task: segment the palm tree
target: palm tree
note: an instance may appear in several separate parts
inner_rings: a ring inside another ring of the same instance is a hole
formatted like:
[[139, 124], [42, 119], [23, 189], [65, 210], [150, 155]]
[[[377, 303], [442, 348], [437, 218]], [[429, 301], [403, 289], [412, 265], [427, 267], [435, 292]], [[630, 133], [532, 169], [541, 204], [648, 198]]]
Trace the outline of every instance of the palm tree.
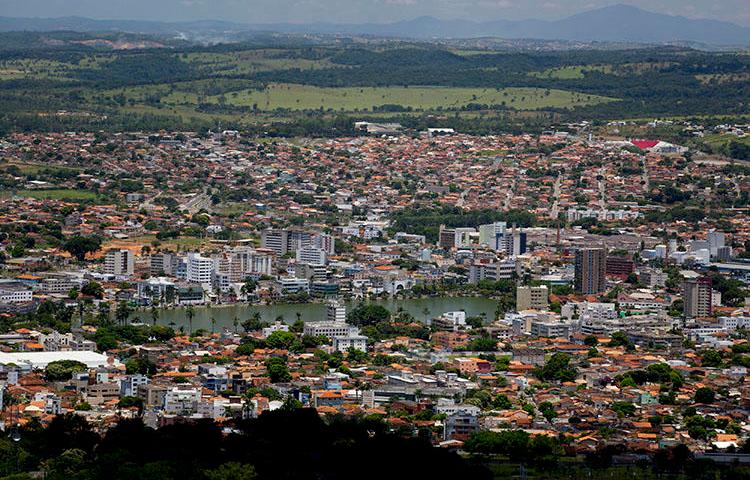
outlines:
[[115, 316], [118, 322], [118, 324], [123, 325], [126, 323], [129, 317], [132, 312], [132, 310], [128, 304], [124, 301], [120, 301], [117, 307], [115, 312]]
[[192, 324], [195, 313], [192, 305], [188, 305], [187, 309], [186, 310], [186, 315], [188, 319], [189, 325], [189, 333], [192, 334]]
[[238, 329], [239, 322], [239, 318], [235, 316], [233, 320], [234, 333], [236, 334]]
[[212, 317], [210, 320], [211, 320], [211, 334], [213, 335], [215, 332], [216, 319]]
[[150, 310], [153, 326], [156, 326], [159, 318], [159, 310], [155, 307], [157, 306], [152, 305]]

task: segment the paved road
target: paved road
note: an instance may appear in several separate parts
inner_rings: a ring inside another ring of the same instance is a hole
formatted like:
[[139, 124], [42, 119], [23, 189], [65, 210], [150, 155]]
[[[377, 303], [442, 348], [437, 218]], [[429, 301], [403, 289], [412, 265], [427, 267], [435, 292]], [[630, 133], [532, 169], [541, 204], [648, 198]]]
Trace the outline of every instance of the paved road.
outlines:
[[562, 174], [558, 174], [555, 181], [553, 191], [553, 197], [554, 201], [552, 206], [550, 210], [550, 218], [556, 219], [559, 215], [559, 201], [561, 190]]

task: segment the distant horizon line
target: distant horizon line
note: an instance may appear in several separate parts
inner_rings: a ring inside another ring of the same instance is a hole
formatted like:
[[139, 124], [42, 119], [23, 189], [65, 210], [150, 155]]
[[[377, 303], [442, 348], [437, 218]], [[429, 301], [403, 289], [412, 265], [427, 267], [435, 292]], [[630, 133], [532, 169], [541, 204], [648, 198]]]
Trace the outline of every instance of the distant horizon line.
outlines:
[[348, 25], [352, 26], [369, 25], [388, 25], [413, 21], [421, 19], [431, 19], [446, 22], [465, 22], [479, 24], [486, 24], [496, 22], [538, 22], [553, 23], [574, 17], [581, 14], [618, 8], [625, 8], [652, 14], [697, 21], [711, 21], [729, 24], [744, 28], [750, 28], [750, 24], [738, 23], [734, 21], [718, 18], [704, 17], [691, 17], [683, 15], [650, 10], [626, 4], [620, 3], [600, 7], [582, 10], [553, 19], [537, 18], [532, 17], [522, 18], [514, 18], [500, 17], [486, 20], [482, 19], [455, 17], [445, 17], [429, 14], [382, 21], [339, 21], [317, 20], [303, 21], [283, 20], [256, 22], [242, 21], [219, 18], [201, 18], [184, 20], [123, 17], [119, 18], [78, 15], [48, 16], [20, 16], [0, 15], [0, 18], [23, 20], [54, 20], [75, 19], [110, 22], [139, 22], [169, 24], [179, 24], [205, 22], [211, 22], [231, 24], [241, 26], [288, 25]]

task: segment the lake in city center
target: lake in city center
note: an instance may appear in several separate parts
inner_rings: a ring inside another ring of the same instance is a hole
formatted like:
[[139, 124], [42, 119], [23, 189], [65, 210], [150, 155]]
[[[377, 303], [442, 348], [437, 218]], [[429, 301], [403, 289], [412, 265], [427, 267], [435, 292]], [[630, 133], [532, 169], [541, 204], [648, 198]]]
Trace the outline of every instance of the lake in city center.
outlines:
[[[217, 332], [224, 327], [232, 329], [236, 317], [240, 323], [252, 316], [255, 312], [259, 312], [263, 321], [272, 322], [280, 316], [287, 323], [293, 323], [299, 315], [304, 322], [325, 320], [326, 303], [303, 303], [296, 304], [253, 305], [249, 304], [217, 305], [209, 307], [194, 307], [193, 330], [201, 328], [210, 330], [212, 325], [211, 319], [216, 319], [215, 328]], [[498, 301], [477, 297], [431, 297], [415, 299], [378, 299], [369, 302], [381, 305], [394, 312], [400, 307], [420, 321], [426, 321], [445, 312], [463, 310], [470, 316], [485, 315], [487, 319], [493, 320]], [[185, 308], [159, 310], [158, 325], [168, 325], [174, 321], [174, 329], [182, 326], [189, 327]], [[135, 322], [139, 320], [144, 323], [151, 324], [151, 315], [147, 309], [133, 314], [131, 321]], [[347, 302], [347, 310], [354, 308], [359, 302]]]

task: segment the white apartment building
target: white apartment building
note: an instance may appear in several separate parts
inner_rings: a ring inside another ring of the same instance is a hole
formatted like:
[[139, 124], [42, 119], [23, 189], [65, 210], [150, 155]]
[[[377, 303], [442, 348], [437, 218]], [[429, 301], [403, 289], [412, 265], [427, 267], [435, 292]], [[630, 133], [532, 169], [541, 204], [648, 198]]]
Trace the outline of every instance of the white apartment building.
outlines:
[[31, 289], [19, 283], [0, 283], [0, 303], [6, 304], [11, 303], [27, 303], [32, 301], [33, 293]]
[[513, 261], [506, 261], [508, 262], [503, 262], [484, 264], [474, 264], [469, 267], [469, 283], [477, 283], [482, 280], [491, 280], [495, 281], [503, 279], [512, 279], [516, 273], [516, 263]]
[[535, 337], [552, 338], [568, 338], [572, 329], [570, 324], [553, 321], [532, 320], [530, 326], [530, 334]]
[[466, 327], [466, 312], [461, 311], [444, 312], [441, 316], [432, 320], [432, 326], [440, 330], [451, 331], [458, 331]]
[[313, 247], [304, 247], [297, 250], [296, 257], [297, 262], [314, 265], [326, 265], [329, 257], [324, 249]]
[[341, 323], [346, 323], [346, 307], [338, 302], [331, 302], [327, 304], [326, 311], [326, 319], [328, 322]]
[[277, 321], [269, 326], [262, 329], [262, 334], [264, 338], [266, 338], [275, 332], [280, 331], [289, 332], [289, 326], [281, 321]]
[[303, 335], [316, 336], [322, 335], [332, 339], [359, 335], [359, 329], [343, 322], [329, 321], [325, 321], [321, 322], [309, 322], [304, 324]]
[[567, 217], [568, 221], [577, 221], [586, 218], [595, 218], [601, 221], [624, 220], [636, 219], [643, 215], [639, 212], [627, 210], [605, 210], [586, 209], [584, 210], [572, 209], [567, 210]]
[[278, 280], [280, 289], [282, 294], [309, 293], [310, 289], [310, 281], [306, 278], [284, 277]]
[[188, 416], [196, 412], [198, 404], [201, 398], [200, 390], [193, 387], [181, 386], [176, 386], [167, 392], [164, 399], [164, 413], [174, 415], [183, 415]]
[[572, 318], [576, 308], [581, 322], [592, 323], [596, 323], [616, 318], [617, 314], [614, 303], [585, 302], [578, 304], [567, 304], [562, 307], [571, 307], [571, 312], [566, 309], [560, 314], [564, 317]]
[[270, 251], [263, 251], [244, 247], [240, 247], [233, 250], [232, 253], [238, 256], [240, 261], [242, 273], [246, 275], [271, 275], [273, 272], [273, 253]]
[[66, 293], [75, 288], [80, 288], [83, 282], [79, 279], [72, 276], [50, 276], [42, 279], [36, 288], [42, 293]]
[[210, 258], [204, 257], [198, 253], [189, 253], [187, 259], [187, 280], [190, 282], [202, 284], [211, 284], [214, 270], [214, 261]]
[[351, 348], [365, 352], [367, 351], [367, 337], [362, 335], [349, 335], [342, 337], [337, 337], [333, 338], [333, 347], [335, 351], [345, 352]]

